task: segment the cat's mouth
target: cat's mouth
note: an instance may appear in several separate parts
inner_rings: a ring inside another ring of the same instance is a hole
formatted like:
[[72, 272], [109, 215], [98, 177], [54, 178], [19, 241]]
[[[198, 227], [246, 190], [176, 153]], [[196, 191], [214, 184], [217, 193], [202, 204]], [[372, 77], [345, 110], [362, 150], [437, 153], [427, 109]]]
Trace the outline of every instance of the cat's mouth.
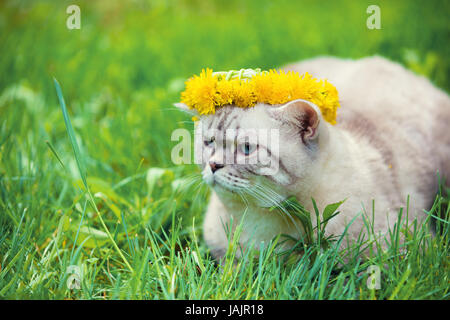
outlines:
[[228, 173], [217, 173], [213, 174], [203, 173], [203, 179], [205, 182], [207, 184], [218, 191], [226, 191], [230, 192], [237, 193], [245, 189], [250, 187], [249, 181], [242, 178], [234, 174]]
[[236, 174], [228, 172], [219, 172], [213, 173], [206, 170], [203, 173], [203, 180], [218, 193], [227, 194], [236, 194], [259, 207], [267, 208], [280, 205], [279, 204], [287, 198], [281, 194], [276, 190], [265, 183], [257, 179], [252, 179], [244, 178]]
[[251, 182], [234, 175], [214, 175], [212, 183], [210, 185], [217, 191], [221, 193], [225, 192], [228, 193], [238, 194], [251, 202], [254, 202], [258, 207], [267, 208], [277, 206], [287, 198], [272, 190], [267, 188], [264, 188], [260, 185], [251, 183]]
[[224, 189], [224, 190], [232, 192], [238, 192], [246, 188], [250, 187], [249, 183], [243, 179], [233, 175], [221, 175], [213, 174], [212, 177], [211, 186], [214, 188]]

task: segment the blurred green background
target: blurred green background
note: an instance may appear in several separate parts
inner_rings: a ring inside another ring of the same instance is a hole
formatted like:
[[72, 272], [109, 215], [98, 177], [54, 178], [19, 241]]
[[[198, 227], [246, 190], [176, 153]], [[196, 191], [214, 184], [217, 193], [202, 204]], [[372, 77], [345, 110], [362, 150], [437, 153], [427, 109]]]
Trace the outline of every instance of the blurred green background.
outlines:
[[[0, 89], [0, 115], [3, 123], [10, 127], [14, 124], [13, 132], [22, 143], [36, 135], [34, 147], [38, 148], [46, 138], [56, 144], [65, 133], [51, 77], [56, 77], [61, 84], [77, 130], [81, 135], [90, 157], [113, 167], [113, 173], [122, 176], [129, 175], [143, 158], [146, 166], [170, 165], [170, 132], [181, 125], [175, 120], [186, 119], [170, 109], [173, 102], [177, 101], [184, 79], [206, 67], [221, 70], [249, 67], [274, 68], [290, 62], [321, 55], [357, 58], [375, 54], [383, 55], [429, 77], [440, 87], [449, 90], [450, 25], [448, 21], [450, 1], [185, 1], [159, 1], [5, 1], [1, 2], [0, 27], [1, 32]], [[366, 8], [372, 4], [380, 5], [382, 30], [369, 30], [366, 26]], [[75, 3], [81, 8], [81, 30], [66, 29], [66, 7]], [[30, 100], [39, 97], [39, 103], [26, 103]], [[12, 173], [3, 166], [0, 171]]]
[[[37, 258], [50, 242], [59, 223], [69, 216], [74, 226], [61, 240], [64, 248], [72, 248], [78, 225], [86, 224], [79, 194], [47, 144], [51, 144], [68, 171], [76, 175], [76, 167], [53, 83], [54, 76], [61, 85], [82, 152], [85, 156], [88, 175], [94, 192], [102, 192], [107, 198], [100, 208], [111, 231], [115, 230], [121, 249], [130, 246], [123, 236], [132, 233], [141, 238], [144, 228], [149, 226], [156, 230], [170, 220], [171, 207], [175, 206], [179, 217], [184, 217], [182, 236], [192, 235], [192, 217], [196, 218], [196, 226], [200, 225], [207, 195], [197, 197], [195, 188], [181, 196], [174, 194], [173, 183], [196, 171], [196, 166], [175, 166], [170, 159], [171, 148], [177, 143], [170, 140], [173, 129], [181, 127], [192, 129], [190, 118], [171, 107], [177, 101], [185, 79], [205, 67], [221, 70], [259, 67], [264, 69], [275, 68], [291, 62], [322, 55], [356, 58], [377, 54], [390, 58], [423, 75], [448, 92], [450, 88], [450, 26], [448, 22], [450, 1], [309, 1], [230, 0], [226, 1], [183, 0], [177, 1], [0, 1], [0, 259], [5, 267], [10, 261], [29, 261], [27, 253]], [[381, 8], [381, 30], [370, 30], [366, 27], [367, 7], [374, 4]], [[73, 3], [81, 8], [81, 30], [68, 30], [66, 8]], [[159, 186], [149, 194], [144, 177], [150, 167], [169, 168], [156, 174]], [[2, 293], [12, 295], [21, 284], [14, 273], [3, 280], [11, 286]], [[42, 274], [40, 267], [29, 269], [26, 263], [22, 265], [25, 280], [27, 273]], [[94, 213], [87, 210], [90, 225], [101, 229]], [[40, 286], [36, 297], [50, 297], [50, 293]], [[114, 224], [122, 213], [129, 227]], [[83, 251], [84, 257], [91, 257], [93, 253]], [[26, 253], [18, 254], [20, 248], [26, 248]], [[21, 220], [27, 227], [22, 231]], [[90, 245], [95, 249], [98, 242]]]

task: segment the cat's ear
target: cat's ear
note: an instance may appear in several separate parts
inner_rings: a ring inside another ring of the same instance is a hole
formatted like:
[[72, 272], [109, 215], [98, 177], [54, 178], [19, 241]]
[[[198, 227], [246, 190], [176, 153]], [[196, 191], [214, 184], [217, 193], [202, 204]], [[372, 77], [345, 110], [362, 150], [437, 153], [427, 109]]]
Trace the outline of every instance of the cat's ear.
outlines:
[[189, 114], [193, 116], [199, 116], [199, 115], [196, 109], [192, 109], [187, 106], [186, 104], [182, 103], [174, 103], [174, 106], [178, 108], [179, 110]]
[[299, 99], [297, 100], [291, 101], [279, 107], [270, 110], [274, 117], [280, 120], [284, 123], [287, 123], [294, 126], [300, 130], [303, 141], [312, 140], [318, 137], [318, 127], [321, 120], [320, 111], [316, 105], [306, 100]]

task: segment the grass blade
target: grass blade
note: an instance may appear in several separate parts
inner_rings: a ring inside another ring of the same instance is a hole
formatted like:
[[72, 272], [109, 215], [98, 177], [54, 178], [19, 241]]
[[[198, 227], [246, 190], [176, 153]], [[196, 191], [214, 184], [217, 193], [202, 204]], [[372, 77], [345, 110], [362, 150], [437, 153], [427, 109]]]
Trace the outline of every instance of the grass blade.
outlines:
[[63, 96], [61, 88], [57, 80], [54, 77], [54, 82], [60, 105], [62, 110], [65, 123], [66, 127], [71, 143], [72, 147], [76, 160], [78, 169], [84, 186], [89, 198], [91, 205], [96, 212], [103, 227], [109, 239], [126, 265], [130, 271], [135, 272], [131, 266], [121, 251], [117, 244], [114, 240], [107, 227], [103, 220], [102, 216], [98, 209], [93, 197], [90, 191], [87, 183], [85, 166], [75, 137], [75, 133], [71, 124]]
[[61, 88], [57, 80], [54, 77], [54, 83], [56, 90], [58, 98], [62, 111], [67, 131], [75, 157], [80, 176], [87, 191], [86, 171], [83, 160], [76, 140], [75, 133], [72, 126], [67, 110], [65, 102], [63, 96]]

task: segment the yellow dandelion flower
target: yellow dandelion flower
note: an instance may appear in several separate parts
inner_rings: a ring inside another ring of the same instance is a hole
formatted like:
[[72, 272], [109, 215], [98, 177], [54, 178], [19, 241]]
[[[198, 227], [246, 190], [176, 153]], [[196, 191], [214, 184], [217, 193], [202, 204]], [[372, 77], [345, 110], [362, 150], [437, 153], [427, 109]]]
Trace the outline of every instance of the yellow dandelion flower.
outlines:
[[270, 70], [266, 76], [271, 78], [272, 82], [272, 93], [270, 99], [265, 103], [274, 104], [281, 104], [290, 101], [290, 89], [289, 91], [290, 84], [286, 75], [283, 71], [278, 72], [274, 70]]
[[301, 76], [296, 72], [288, 72], [272, 70], [266, 71], [248, 69], [234, 70], [227, 72], [218, 72], [214, 75], [211, 69], [203, 69], [200, 75], [192, 77], [186, 81], [186, 88], [181, 95], [181, 101], [201, 114], [214, 114], [216, 108], [228, 105], [244, 108], [252, 107], [259, 102], [271, 105], [283, 104], [296, 99], [302, 99], [310, 101], [318, 106], [325, 120], [332, 124], [336, 123], [337, 108], [340, 107], [337, 90], [332, 84], [325, 80], [319, 80], [306, 73]]
[[271, 99], [273, 92], [273, 82], [271, 77], [266, 76], [263, 74], [258, 74], [253, 77], [251, 81], [253, 82], [255, 95], [258, 99], [258, 101], [264, 103], [268, 103]]
[[215, 113], [216, 86], [217, 82], [217, 78], [212, 75], [212, 69], [203, 69], [200, 76], [195, 76], [186, 81], [186, 87], [185, 91], [181, 95], [181, 102], [196, 110], [201, 114], [206, 114]]
[[217, 81], [217, 85], [216, 89], [217, 93], [216, 102], [217, 106], [232, 105], [235, 98], [235, 86], [239, 85], [239, 80], [237, 80], [233, 79], [228, 81], [224, 80]]
[[235, 89], [234, 104], [238, 107], [245, 108], [254, 106], [256, 104], [257, 100], [255, 95], [254, 92], [252, 83], [249, 81], [242, 81], [233, 88]]

